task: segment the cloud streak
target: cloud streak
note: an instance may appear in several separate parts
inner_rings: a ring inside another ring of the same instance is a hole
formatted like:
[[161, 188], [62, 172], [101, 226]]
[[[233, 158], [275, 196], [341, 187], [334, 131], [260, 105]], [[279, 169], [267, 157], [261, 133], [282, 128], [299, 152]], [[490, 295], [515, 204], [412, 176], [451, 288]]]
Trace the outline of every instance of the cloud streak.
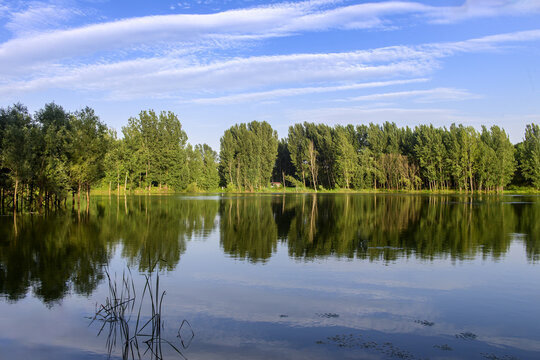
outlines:
[[374, 82], [335, 86], [309, 87], [298, 88], [278, 89], [268, 91], [245, 93], [224, 96], [220, 97], [204, 98], [199, 98], [188, 100], [187, 103], [204, 104], [232, 104], [252, 101], [267, 100], [282, 97], [287, 97], [311, 94], [332, 92], [353, 90], [371, 88], [408, 84], [429, 81], [425, 78], [415, 78], [417, 79], [398, 80], [379, 82]]
[[[414, 46], [398, 46], [338, 53], [316, 53], [246, 57], [203, 63], [199, 58], [166, 56], [90, 65], [56, 66], [24, 79], [10, 77], [7, 69], [0, 83], [0, 95], [33, 91], [53, 88], [102, 92], [115, 99], [126, 99], [150, 96], [182, 99], [186, 101], [205, 103], [239, 102], [328, 91], [338, 91], [354, 84], [377, 81], [390, 81], [412, 79], [426, 76], [439, 67], [442, 59], [460, 53], [492, 51], [506, 45], [540, 40], [540, 29], [489, 36], [457, 42], [437, 43]], [[309, 85], [296, 89], [298, 83]], [[230, 94], [230, 92], [247, 92], [247, 94]]]
[[[84, 12], [78, 9], [64, 7], [54, 4], [50, 4], [38, 2], [30, 2], [24, 10], [14, 11], [10, 11], [6, 6], [6, 12], [9, 13], [9, 19], [4, 27], [19, 37], [30, 37], [37, 34], [42, 31], [54, 29], [60, 27], [68, 21], [76, 17], [83, 16]], [[2, 11], [0, 6], [0, 12]]]
[[379, 93], [354, 97], [347, 99], [350, 101], [382, 101], [409, 98], [414, 98], [414, 101], [420, 103], [426, 103], [446, 101], [454, 101], [479, 98], [480, 96], [471, 93], [466, 90], [450, 88], [433, 88], [435, 89], [402, 91], [401, 92]]
[[128, 51], [146, 49], [166, 51], [169, 47], [196, 48], [202, 42], [211, 47], [224, 42], [233, 42], [286, 36], [302, 32], [323, 31], [331, 29], [367, 29], [391, 26], [396, 16], [415, 15], [431, 21], [448, 23], [472, 17], [496, 16], [502, 14], [520, 14], [540, 11], [540, 5], [533, 1], [468, 1], [463, 5], [455, 7], [444, 7], [430, 6], [415, 2], [395, 1], [376, 2], [344, 6], [336, 6], [334, 1], [307, 1], [225, 11], [211, 14], [183, 14], [137, 17], [89, 25], [82, 27], [29, 34], [25, 32], [31, 19], [42, 21], [44, 26], [55, 26], [74, 14], [72, 9], [63, 9], [56, 6], [29, 7], [25, 12], [13, 13], [6, 27], [20, 36], [0, 44], [0, 68], [16, 69], [119, 50]]

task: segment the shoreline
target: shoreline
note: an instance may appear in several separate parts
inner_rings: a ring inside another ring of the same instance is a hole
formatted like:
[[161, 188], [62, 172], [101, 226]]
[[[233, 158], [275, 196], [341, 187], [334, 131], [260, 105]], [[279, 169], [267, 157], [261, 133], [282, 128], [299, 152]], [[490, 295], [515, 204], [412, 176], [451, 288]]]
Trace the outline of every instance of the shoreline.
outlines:
[[267, 188], [262, 190], [250, 191], [228, 191], [224, 189], [217, 189], [214, 191], [198, 191], [194, 192], [184, 191], [177, 191], [153, 189], [149, 192], [143, 189], [128, 190], [127, 192], [121, 190], [118, 195], [117, 191], [110, 191], [106, 189], [95, 189], [91, 190], [90, 195], [98, 195], [102, 196], [107, 195], [115, 196], [136, 195], [177, 195], [181, 194], [204, 195], [227, 194], [233, 195], [236, 194], [250, 194], [254, 195], [261, 194], [392, 194], [415, 195], [510, 195], [540, 195], [540, 190], [532, 189], [523, 189], [523, 188], [503, 190], [502, 192], [492, 191], [477, 191], [471, 192], [455, 190], [442, 190], [438, 191], [428, 190], [406, 190], [368, 189], [362, 190], [340, 189], [322, 190], [304, 189], [286, 188], [285, 190], [277, 188]]

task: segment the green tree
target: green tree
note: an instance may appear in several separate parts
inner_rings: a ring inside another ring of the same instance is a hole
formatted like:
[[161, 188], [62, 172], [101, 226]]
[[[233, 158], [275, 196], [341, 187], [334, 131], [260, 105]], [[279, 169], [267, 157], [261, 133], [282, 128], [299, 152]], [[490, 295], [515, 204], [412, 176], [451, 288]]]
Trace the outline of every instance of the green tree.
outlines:
[[251, 191], [267, 186], [270, 180], [277, 155], [277, 149], [278, 145], [277, 134], [268, 123], [254, 121], [248, 124], [238, 124], [226, 130], [221, 139], [220, 162], [220, 167], [221, 181], [224, 186], [232, 186], [238, 189], [247, 189]]
[[203, 159], [202, 178], [201, 176], [200, 185], [202, 189], [207, 190], [213, 190], [218, 188], [219, 184], [218, 159], [218, 155], [208, 144], [206, 144], [195, 146], [202, 155]]
[[301, 124], [296, 124], [293, 126], [289, 127], [288, 136], [287, 142], [292, 164], [296, 170], [296, 175], [303, 183], [305, 188], [306, 184], [306, 176], [309, 171], [308, 160], [308, 140], [306, 136], [304, 126]]
[[497, 126], [492, 126], [489, 131], [484, 125], [480, 136], [482, 143], [488, 147], [484, 151], [487, 155], [488, 171], [491, 175], [488, 179], [489, 181], [488, 186], [494, 188], [498, 191], [503, 191], [504, 187], [511, 182], [516, 167], [515, 152], [514, 147], [511, 143], [508, 136], [505, 131]]
[[540, 189], [540, 127], [535, 124], [527, 124], [525, 131], [525, 138], [522, 144], [522, 151], [520, 151], [521, 172], [526, 180], [530, 181], [533, 186], [537, 189]]
[[77, 184], [77, 191], [79, 195], [82, 189], [86, 190], [87, 200], [89, 200], [90, 189], [94, 185], [104, 176], [104, 160], [109, 146], [108, 130], [105, 124], [103, 124], [92, 108], [87, 107], [73, 114], [72, 123], [72, 132], [73, 136], [72, 145], [72, 158], [70, 170], [70, 176], [73, 183]]
[[49, 103], [37, 112], [34, 117], [40, 130], [34, 134], [32, 143], [33, 151], [33, 155], [32, 165], [35, 181], [39, 190], [38, 206], [40, 209], [44, 201], [48, 207], [54, 195], [57, 204], [60, 199], [67, 196], [67, 192], [72, 186], [69, 175], [70, 165], [73, 150], [72, 145], [73, 135], [72, 130], [71, 115], [60, 106], [54, 103]]
[[348, 189], [349, 189], [353, 181], [355, 175], [358, 173], [359, 161], [358, 153], [351, 142], [350, 135], [344, 127], [336, 127], [335, 132], [335, 137], [334, 142], [336, 157], [335, 161], [339, 176], [336, 176], [339, 185]]
[[415, 128], [415, 136], [414, 155], [421, 169], [422, 175], [428, 184], [430, 190], [443, 189], [446, 178], [445, 164], [446, 156], [446, 149], [443, 140], [443, 131], [432, 126], [422, 125]]
[[452, 123], [447, 137], [448, 163], [457, 188], [461, 191], [462, 189], [470, 191], [474, 190], [473, 180], [474, 178], [474, 170], [476, 166], [475, 162], [477, 157], [479, 138], [478, 134], [473, 127], [465, 127], [462, 125], [457, 126]]
[[[120, 194], [120, 188], [122, 183], [126, 187], [126, 181], [125, 174], [127, 174], [127, 161], [125, 151], [125, 145], [123, 140], [117, 138], [116, 130], [109, 129], [107, 136], [108, 150], [104, 158], [105, 180], [109, 187], [109, 192], [111, 189], [114, 183], [118, 194]], [[126, 191], [126, 188], [123, 190]]]
[[16, 104], [0, 112], [0, 120], [2, 124], [2, 146], [1, 161], [2, 167], [9, 170], [8, 175], [13, 184], [13, 210], [17, 211], [19, 187], [23, 182], [28, 182], [30, 174], [30, 137], [32, 124], [32, 120], [26, 108], [20, 104]]
[[138, 118], [128, 118], [128, 125], [122, 128], [127, 153], [129, 159], [125, 165], [132, 180], [139, 186], [150, 190], [151, 186], [158, 186], [169, 185], [178, 190], [185, 188], [188, 181], [186, 167], [186, 151], [187, 135], [183, 130], [180, 122], [175, 114], [171, 112], [162, 112], [158, 115], [152, 110], [140, 112]]

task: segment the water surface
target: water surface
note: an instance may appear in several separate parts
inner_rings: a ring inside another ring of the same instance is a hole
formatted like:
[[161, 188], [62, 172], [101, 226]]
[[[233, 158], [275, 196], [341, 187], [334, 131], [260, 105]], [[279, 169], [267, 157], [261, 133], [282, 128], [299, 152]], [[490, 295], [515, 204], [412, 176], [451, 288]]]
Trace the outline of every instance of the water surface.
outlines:
[[[180, 347], [178, 328], [184, 319], [188, 320], [196, 335], [183, 354], [189, 359], [540, 359], [540, 198], [526, 196], [431, 196], [401, 195], [271, 194], [255, 195], [94, 197], [87, 209], [65, 211], [46, 215], [0, 216], [0, 359], [107, 359], [106, 335], [97, 336], [100, 325], [89, 320], [109, 295], [105, 269], [119, 280], [128, 267], [139, 294], [144, 287], [144, 279], [155, 263], [160, 276], [160, 288], [166, 291], [163, 302], [163, 337]], [[164, 358], [180, 358], [171, 347], [164, 347]], [[122, 358], [119, 347], [111, 355]]]

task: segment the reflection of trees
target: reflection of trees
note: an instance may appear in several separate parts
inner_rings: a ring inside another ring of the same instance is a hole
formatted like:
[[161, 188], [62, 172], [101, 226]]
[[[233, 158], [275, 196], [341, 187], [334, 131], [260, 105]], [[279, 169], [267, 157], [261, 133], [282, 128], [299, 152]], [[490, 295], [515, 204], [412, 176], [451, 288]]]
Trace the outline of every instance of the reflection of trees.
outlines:
[[123, 256], [138, 264], [141, 270], [148, 270], [149, 264], [159, 263], [159, 267], [170, 270], [174, 269], [186, 247], [186, 240], [190, 240], [194, 235], [198, 236], [209, 233], [214, 227], [215, 221], [219, 206], [217, 201], [197, 200], [179, 200], [174, 198], [164, 197], [157, 198], [146, 196], [128, 198], [127, 208], [120, 209], [120, 213], [124, 212], [119, 218], [121, 226], [115, 229], [114, 235], [123, 240]]
[[289, 199], [295, 209], [295, 217], [292, 221], [289, 233], [289, 252], [291, 256], [308, 258], [331, 255], [337, 256], [354, 257], [389, 258], [390, 247], [396, 248], [400, 246], [400, 234], [418, 214], [417, 200], [413, 197], [394, 197], [382, 198], [374, 196], [348, 195], [337, 196], [321, 195]]
[[517, 233], [526, 234], [523, 238], [526, 248], [527, 256], [530, 261], [536, 262], [540, 261], [540, 201], [536, 201], [531, 204], [514, 204], [513, 208], [516, 210], [516, 216], [518, 220], [518, 225], [515, 231]]
[[477, 255], [499, 257], [507, 252], [512, 238], [510, 234], [516, 232], [529, 234], [525, 238], [529, 259], [538, 259], [540, 226], [536, 220], [540, 211], [539, 205], [526, 204], [519, 215], [518, 211], [523, 205], [504, 203], [501, 198], [489, 196], [477, 197], [367, 195], [346, 195], [333, 196], [319, 195], [288, 197], [286, 206], [274, 205], [275, 218], [279, 219], [284, 213], [284, 209], [294, 217], [290, 222], [288, 241], [290, 256], [308, 258], [332, 255], [366, 259], [391, 261], [403, 256], [414, 256], [424, 259], [432, 259], [443, 256], [449, 256], [453, 259], [467, 259]]
[[445, 253], [456, 259], [462, 259], [471, 258], [480, 253], [483, 257], [492, 256], [497, 258], [507, 252], [511, 241], [510, 233], [515, 232], [516, 220], [515, 212], [512, 206], [501, 202], [501, 198], [487, 197], [431, 197], [424, 201], [430, 206], [422, 205], [422, 213], [419, 220], [404, 238], [408, 240], [407, 247], [412, 248], [422, 257], [430, 259]]
[[79, 222], [73, 222], [70, 216], [58, 215], [50, 218], [27, 216], [22, 216], [17, 219], [17, 228], [7, 225], [4, 217], [1, 227], [11, 231], [4, 239], [10, 239], [3, 244], [0, 254], [0, 293], [7, 295], [9, 299], [16, 300], [24, 297], [27, 291], [31, 287], [34, 293], [46, 303], [60, 299], [71, 289], [80, 294], [90, 294], [101, 278], [100, 264], [107, 262], [107, 253], [103, 239], [98, 236], [100, 226], [95, 222], [88, 222], [85, 217]]
[[339, 196], [315, 195], [296, 197], [291, 202], [295, 209], [295, 217], [292, 222], [289, 233], [289, 255], [296, 257], [310, 257], [330, 255], [351, 256], [359, 245], [359, 239], [357, 235], [356, 221], [357, 217], [354, 203], [350, 201], [350, 196]]
[[277, 243], [277, 229], [272, 210], [272, 197], [264, 196], [255, 196], [251, 197], [239, 197], [226, 199], [221, 202], [220, 207], [220, 239], [221, 245], [226, 253], [234, 257], [255, 261], [264, 261], [268, 259], [276, 249]]
[[531, 198], [531, 203], [506, 203], [503, 198], [491, 196], [409, 196], [394, 195], [322, 194], [291, 195], [225, 197], [220, 201], [199, 199], [191, 200], [168, 197], [135, 196], [129, 197], [97, 198], [92, 201], [89, 211], [60, 213], [46, 217], [25, 215], [16, 217], [0, 217], [0, 293], [12, 300], [23, 298], [29, 289], [46, 302], [55, 302], [71, 290], [79, 294], [91, 294], [102, 277], [101, 266], [109, 261], [117, 244], [121, 245], [122, 253], [129, 263], [146, 272], [148, 264], [158, 262], [165, 269], [175, 269], [186, 247], [186, 242], [195, 236], [205, 236], [214, 230], [218, 211], [220, 215], [220, 241], [225, 254], [255, 262], [268, 260], [276, 250], [278, 240], [287, 243], [290, 256], [303, 259], [331, 256], [388, 261], [411, 256], [427, 260], [443, 257], [459, 260], [478, 256], [498, 258], [508, 252], [513, 233], [522, 234], [529, 261], [538, 261], [540, 252], [540, 199]]
[[223, 201], [221, 205], [221, 241], [225, 252], [241, 258], [248, 258], [252, 261], [267, 260], [275, 249], [278, 238], [287, 242], [290, 256], [307, 259], [330, 256], [390, 261], [411, 256], [428, 260], [444, 257], [460, 260], [481, 256], [498, 258], [508, 252], [513, 232], [526, 233], [525, 241], [529, 259], [536, 260], [540, 251], [540, 222], [536, 221], [540, 210], [540, 204], [507, 204], [500, 197], [486, 196], [419, 196], [346, 194], [342, 195], [316, 194], [268, 197], [236, 198]]
[[172, 270], [177, 264], [186, 247], [185, 242], [195, 236], [207, 234], [214, 229], [219, 202], [206, 200], [183, 201], [170, 197], [143, 197], [96, 198], [91, 204], [88, 212], [59, 213], [47, 217], [33, 216], [18, 216], [15, 226], [12, 218], [0, 217], [0, 294], [6, 294], [9, 299], [16, 300], [24, 297], [30, 287], [39, 298], [48, 303], [61, 299], [66, 293], [72, 290], [79, 294], [91, 294], [103, 276], [101, 268], [111, 257], [116, 244], [122, 244], [123, 255], [132, 264], [138, 264], [140, 269], [146, 271], [149, 263], [164, 260], [160, 265]]

